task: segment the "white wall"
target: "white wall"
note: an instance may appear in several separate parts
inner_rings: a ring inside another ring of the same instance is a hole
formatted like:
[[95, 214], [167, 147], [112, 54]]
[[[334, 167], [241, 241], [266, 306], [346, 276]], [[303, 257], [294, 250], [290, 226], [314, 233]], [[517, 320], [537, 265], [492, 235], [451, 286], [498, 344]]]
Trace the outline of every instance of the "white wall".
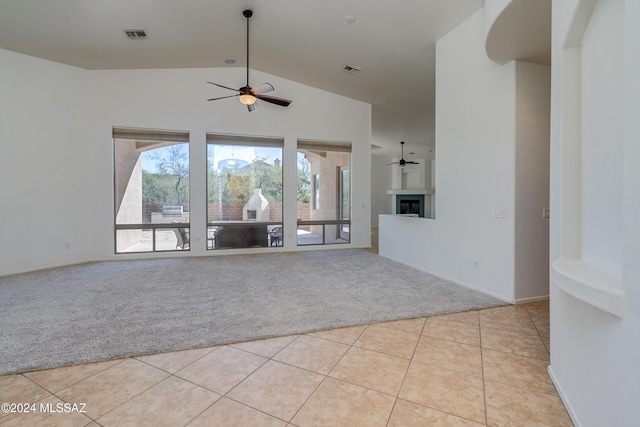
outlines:
[[515, 300], [524, 301], [549, 295], [549, 219], [543, 217], [543, 209], [549, 208], [549, 143], [550, 121], [550, 84], [551, 70], [549, 66], [520, 62], [516, 62], [516, 154], [515, 158], [516, 170], [515, 207], [515, 277], [514, 288]]
[[378, 219], [379, 215], [392, 213], [392, 196], [386, 193], [391, 188], [392, 176], [392, 168], [388, 165], [390, 158], [377, 155], [371, 155], [371, 223], [372, 227], [378, 227]]
[[[130, 255], [115, 255], [113, 237], [113, 151], [111, 135], [113, 126], [190, 131], [191, 138], [190, 150], [191, 172], [191, 252], [177, 256], [207, 254], [205, 234], [206, 154], [205, 136], [207, 132], [284, 137], [284, 160], [289, 166], [285, 171], [285, 219], [285, 243], [291, 251], [295, 247], [296, 197], [296, 140], [301, 139], [352, 142], [352, 247], [370, 246], [370, 140], [371, 118], [370, 105], [255, 71], [250, 74], [253, 83], [268, 81], [276, 87], [274, 95], [294, 100], [287, 109], [260, 102], [259, 111], [250, 113], [235, 99], [207, 102], [207, 98], [226, 95], [226, 90], [207, 84], [208, 80], [235, 87], [243, 84], [244, 70], [238, 68], [104, 71], [87, 71], [0, 51], [1, 58], [3, 92], [11, 95], [2, 99], [2, 107], [10, 113], [2, 115], [2, 128], [10, 129], [8, 140], [4, 135], [3, 147], [12, 143], [11, 160], [3, 155], [3, 182], [12, 182], [9, 196], [1, 201], [21, 208], [2, 216], [2, 275], [88, 260], [125, 259]], [[49, 222], [39, 221], [39, 214], [45, 207], [57, 212]], [[130, 257], [162, 256], [137, 254]]]
[[92, 171], [88, 161], [89, 105], [87, 98], [88, 71], [6, 51], [0, 51], [0, 180], [2, 187], [0, 198], [0, 275], [84, 261], [89, 247], [88, 233], [92, 208], [84, 196], [92, 192], [87, 177]]
[[582, 106], [583, 110], [581, 151], [582, 157], [582, 181], [581, 189], [582, 211], [582, 258], [587, 262], [619, 278], [621, 273], [622, 227], [622, 177], [624, 105], [623, 100], [624, 85], [623, 74], [623, 27], [624, 8], [623, 1], [613, 1], [597, 2], [595, 11], [585, 32], [581, 50]]
[[[569, 293], [560, 288], [557, 274], [552, 274], [551, 295], [551, 375], [576, 425], [581, 426], [637, 426], [637, 406], [640, 401], [640, 265], [637, 258], [640, 253], [640, 172], [639, 128], [640, 105], [640, 3], [634, 0], [572, 0], [553, 3], [553, 44], [551, 150], [551, 262], [563, 257], [574, 257], [577, 263], [592, 266], [576, 286], [590, 296], [595, 289], [588, 283], [599, 284], [601, 278], [606, 277], [620, 289], [599, 290], [595, 301], [580, 292]], [[617, 310], [598, 309], [598, 295], [616, 295]]]
[[[436, 137], [437, 151], [435, 179], [436, 183], [436, 220], [412, 220], [387, 217], [380, 218], [380, 253], [438, 275], [510, 301], [514, 298], [514, 274], [515, 114], [515, 63], [499, 66], [488, 59], [484, 49], [484, 14], [481, 10], [436, 43]], [[493, 218], [495, 209], [504, 210], [504, 219]], [[384, 230], [383, 222], [395, 224], [393, 230]], [[477, 260], [479, 268], [473, 268]]]
[[484, 11], [480, 11], [436, 43], [436, 142], [438, 149], [436, 163], [435, 221], [388, 217], [380, 218], [380, 254], [509, 301], [518, 302], [548, 297], [548, 220], [542, 217], [543, 209], [548, 207], [549, 189], [549, 125], [550, 69], [546, 66], [513, 61], [503, 65], [494, 64], [487, 56], [484, 44]]

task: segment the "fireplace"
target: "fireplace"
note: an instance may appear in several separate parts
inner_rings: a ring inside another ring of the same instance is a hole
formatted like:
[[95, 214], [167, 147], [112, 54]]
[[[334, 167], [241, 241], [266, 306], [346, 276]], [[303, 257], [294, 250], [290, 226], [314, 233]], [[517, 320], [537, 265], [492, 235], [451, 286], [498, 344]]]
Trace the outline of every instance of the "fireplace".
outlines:
[[396, 197], [396, 214], [417, 214], [420, 218], [425, 216], [424, 210], [425, 200], [424, 201], [425, 195], [407, 194], [397, 194]]
[[257, 221], [262, 222], [270, 220], [270, 209], [268, 201], [262, 194], [260, 189], [254, 189], [254, 193], [243, 208], [243, 221]]

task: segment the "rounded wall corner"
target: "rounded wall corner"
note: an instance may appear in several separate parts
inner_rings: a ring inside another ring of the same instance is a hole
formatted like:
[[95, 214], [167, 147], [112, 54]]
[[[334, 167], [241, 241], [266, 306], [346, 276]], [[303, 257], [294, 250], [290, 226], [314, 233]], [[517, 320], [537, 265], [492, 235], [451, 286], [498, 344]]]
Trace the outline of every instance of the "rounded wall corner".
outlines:
[[486, 0], [485, 5], [485, 50], [487, 55], [492, 61], [502, 65], [514, 60], [520, 60], [549, 66], [551, 62], [551, 0], [538, 0], [534, 1], [522, 0]]
[[621, 279], [613, 276], [581, 260], [564, 257], [560, 257], [551, 264], [551, 281], [561, 290], [579, 300], [619, 318], [622, 319], [626, 310], [626, 299], [623, 291]]

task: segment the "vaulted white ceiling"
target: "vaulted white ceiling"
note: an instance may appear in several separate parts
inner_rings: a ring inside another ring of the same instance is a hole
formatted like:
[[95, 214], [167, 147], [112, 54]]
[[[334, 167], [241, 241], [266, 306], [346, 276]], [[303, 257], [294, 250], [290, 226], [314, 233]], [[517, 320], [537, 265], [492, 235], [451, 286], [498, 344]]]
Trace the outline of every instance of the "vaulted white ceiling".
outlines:
[[[398, 155], [400, 139], [406, 140], [405, 152], [423, 156], [434, 143], [435, 71], [435, 42], [481, 8], [485, 0], [144, 0], [1, 0], [0, 5], [0, 48], [89, 69], [181, 68], [245, 66], [246, 21], [242, 14], [243, 9], [253, 9], [254, 15], [251, 19], [251, 68], [373, 104], [372, 143], [383, 148], [373, 151], [381, 154]], [[146, 29], [149, 38], [143, 40], [128, 40], [123, 29]], [[353, 76], [343, 70], [346, 65], [361, 67], [361, 73]], [[235, 65], [226, 65], [227, 59], [235, 59]], [[285, 96], [284, 87], [275, 96]]]

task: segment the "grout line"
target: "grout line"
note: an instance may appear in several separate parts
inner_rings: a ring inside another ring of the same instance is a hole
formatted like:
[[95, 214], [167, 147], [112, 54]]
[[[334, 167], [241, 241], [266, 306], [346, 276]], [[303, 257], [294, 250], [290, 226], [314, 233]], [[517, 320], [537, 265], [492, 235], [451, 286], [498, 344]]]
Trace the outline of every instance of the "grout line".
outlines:
[[429, 315], [424, 320], [423, 324], [410, 359], [399, 387], [397, 392], [395, 396], [394, 402], [393, 404], [387, 420], [386, 426], [389, 426], [392, 417], [401, 392], [403, 388], [410, 369], [412, 365], [414, 357], [421, 339], [422, 339], [423, 335], [427, 322]]
[[[57, 394], [58, 393], [76, 385], [83, 381], [93, 377], [109, 369], [118, 365], [131, 358], [122, 358], [116, 363], [101, 370], [85, 377], [55, 392], [52, 391], [40, 384], [26, 375], [30, 372], [21, 373], [16, 375], [21, 376], [48, 393], [49, 394], [36, 402], [39, 402], [49, 397], [53, 397], [65, 403], [72, 403], [67, 400], [69, 399], [64, 399]], [[106, 414], [103, 414], [96, 418], [85, 412], [82, 415], [96, 424], [103, 425], [96, 420]], [[70, 365], [66, 367], [80, 366], [83, 366], [87, 364], [80, 365]], [[121, 404], [106, 413], [108, 413], [120, 406], [123, 404]], [[60, 369], [65, 367], [58, 368], [50, 368], [53, 369]], [[101, 362], [90, 362], [93, 363], [103, 363]], [[34, 373], [39, 371], [30, 371]]]
[[[262, 358], [266, 360], [249, 373], [238, 383], [224, 393], [220, 393], [210, 389], [202, 385], [194, 383], [181, 377], [177, 377], [190, 383], [219, 395], [221, 396], [186, 424], [191, 423], [219, 401], [223, 399], [228, 399], [241, 405], [252, 409], [267, 415], [273, 418], [286, 422], [287, 421], [277, 417], [275, 415], [264, 412], [264, 411], [232, 398], [229, 394], [270, 361], [276, 361], [271, 358], [283, 350], [282, 349], [277, 352], [271, 357], [267, 357], [234, 347], [231, 345], [223, 345], [217, 348], [227, 347], [253, 355]], [[214, 351], [207, 353], [207, 355], [212, 353]], [[283, 349], [289, 345], [289, 342]], [[296, 338], [290, 342], [295, 341]]]
[[[372, 388], [359, 385], [346, 380], [341, 380], [331, 377], [332, 379], [346, 383], [351, 384], [389, 396], [395, 397], [386, 424], [389, 425], [399, 399], [400, 394], [408, 376], [409, 370], [414, 362], [415, 355], [420, 342], [425, 336], [424, 334], [429, 317], [438, 317], [436, 316], [425, 317], [420, 332], [414, 346], [411, 357], [407, 359], [403, 357], [392, 355], [384, 352], [357, 346], [356, 344], [359, 340], [372, 324], [366, 325], [356, 338], [349, 344], [307, 334], [302, 334], [298, 335], [269, 358], [249, 351], [233, 347], [231, 343], [228, 347], [267, 359], [243, 378], [240, 382], [223, 394], [217, 392], [201, 385], [192, 382], [176, 375], [177, 373], [207, 356], [213, 353], [224, 346], [216, 346], [196, 359], [181, 367], [173, 373], [155, 366], [134, 356], [121, 359], [115, 363], [62, 388], [58, 392], [65, 390], [81, 382], [104, 372], [128, 360], [139, 362], [167, 374], [167, 376], [161, 379], [107, 412], [101, 414], [99, 418], [104, 416], [121, 407], [169, 378], [174, 377], [215, 393], [220, 397], [191, 419], [187, 424], [191, 423], [199, 417], [206, 411], [222, 399], [225, 398], [237, 403], [245, 407], [250, 408], [275, 419], [290, 423], [300, 412], [341, 362], [349, 351], [354, 348], [361, 349], [399, 358], [409, 362], [397, 392], [393, 395], [376, 390]], [[228, 397], [229, 393], [245, 381], [270, 361], [280, 363], [313, 373], [317, 375], [322, 375], [322, 379], [288, 421], [239, 401]], [[303, 335], [306, 335], [311, 337], [341, 344], [348, 346], [346, 350], [337, 360], [326, 374], [320, 374], [312, 370], [293, 365], [289, 363], [276, 360], [274, 358], [295, 341]], [[483, 325], [481, 321], [480, 310], [475, 310], [478, 317], [478, 323], [480, 343], [480, 350], [482, 373], [482, 385], [485, 416], [485, 425], [488, 425], [487, 384], [485, 369], [483, 336], [485, 332], [493, 327], [490, 325]], [[38, 401], [40, 401], [52, 396], [64, 402], [68, 400], [59, 398], [59, 396], [26, 375], [27, 373], [18, 374], [49, 394]], [[525, 303], [524, 308], [526, 309], [529, 318], [536, 328], [537, 335], [542, 341], [548, 353], [550, 351], [544, 342], [545, 338], [542, 335], [538, 326], [532, 317], [532, 313]], [[502, 352], [503, 353], [535, 360], [542, 360], [538, 358], [519, 355], [514, 353]], [[99, 425], [98, 421], [85, 413], [83, 416]], [[532, 393], [543, 395], [547, 395], [547, 393], [528, 390]], [[512, 387], [522, 388], [509, 383], [503, 383]], [[432, 409], [448, 414], [449, 413], [433, 407]], [[430, 408], [429, 406], [411, 402], [417, 405]], [[502, 382], [498, 380], [491, 380], [500, 383]], [[466, 324], [465, 322], [455, 322], [457, 323]], [[459, 415], [449, 414], [459, 417]], [[491, 351], [500, 351], [491, 349]]]
[[478, 319], [480, 342], [480, 350], [482, 373], [483, 399], [484, 404], [485, 420], [485, 425], [489, 426], [488, 419], [487, 392], [486, 387], [485, 369], [484, 354], [484, 350], [482, 338], [483, 334], [483, 328], [481, 323], [480, 314], [478, 310]]
[[207, 356], [225, 345], [219, 345], [221, 346], [203, 347], [206, 348], [210, 348], [212, 349], [201, 356], [195, 359], [191, 362], [181, 367], [177, 370], [175, 372], [171, 372], [159, 367], [152, 364], [144, 360], [141, 360], [140, 358], [149, 356], [160, 355], [175, 353], [183, 352], [187, 352], [195, 350], [202, 350], [200, 349], [195, 349], [181, 350], [163, 353], [159, 353], [148, 355], [144, 355], [131, 357], [131, 359], [135, 359], [137, 361], [145, 364], [156, 369], [166, 372], [172, 376], [180, 377], [176, 375], [177, 373], [191, 365], [197, 362], [206, 356]]
[[[325, 375], [323, 379], [302, 404], [288, 422], [289, 424], [305, 406], [321, 385], [325, 382], [329, 375], [335, 368], [349, 351], [353, 348], [358, 340], [370, 326], [368, 323], [358, 336], [349, 347], [343, 354], [336, 363], [330, 371]], [[325, 340], [328, 341], [333, 342], [335, 341], [329, 340]], [[322, 339], [324, 338], [316, 337]]]
[[537, 323], [534, 320], [527, 306], [527, 304], [525, 304], [525, 308], [527, 311], [527, 313], [533, 324], [539, 337], [541, 340], [550, 358], [550, 348], [547, 346], [545, 337], [543, 337], [541, 333]]

